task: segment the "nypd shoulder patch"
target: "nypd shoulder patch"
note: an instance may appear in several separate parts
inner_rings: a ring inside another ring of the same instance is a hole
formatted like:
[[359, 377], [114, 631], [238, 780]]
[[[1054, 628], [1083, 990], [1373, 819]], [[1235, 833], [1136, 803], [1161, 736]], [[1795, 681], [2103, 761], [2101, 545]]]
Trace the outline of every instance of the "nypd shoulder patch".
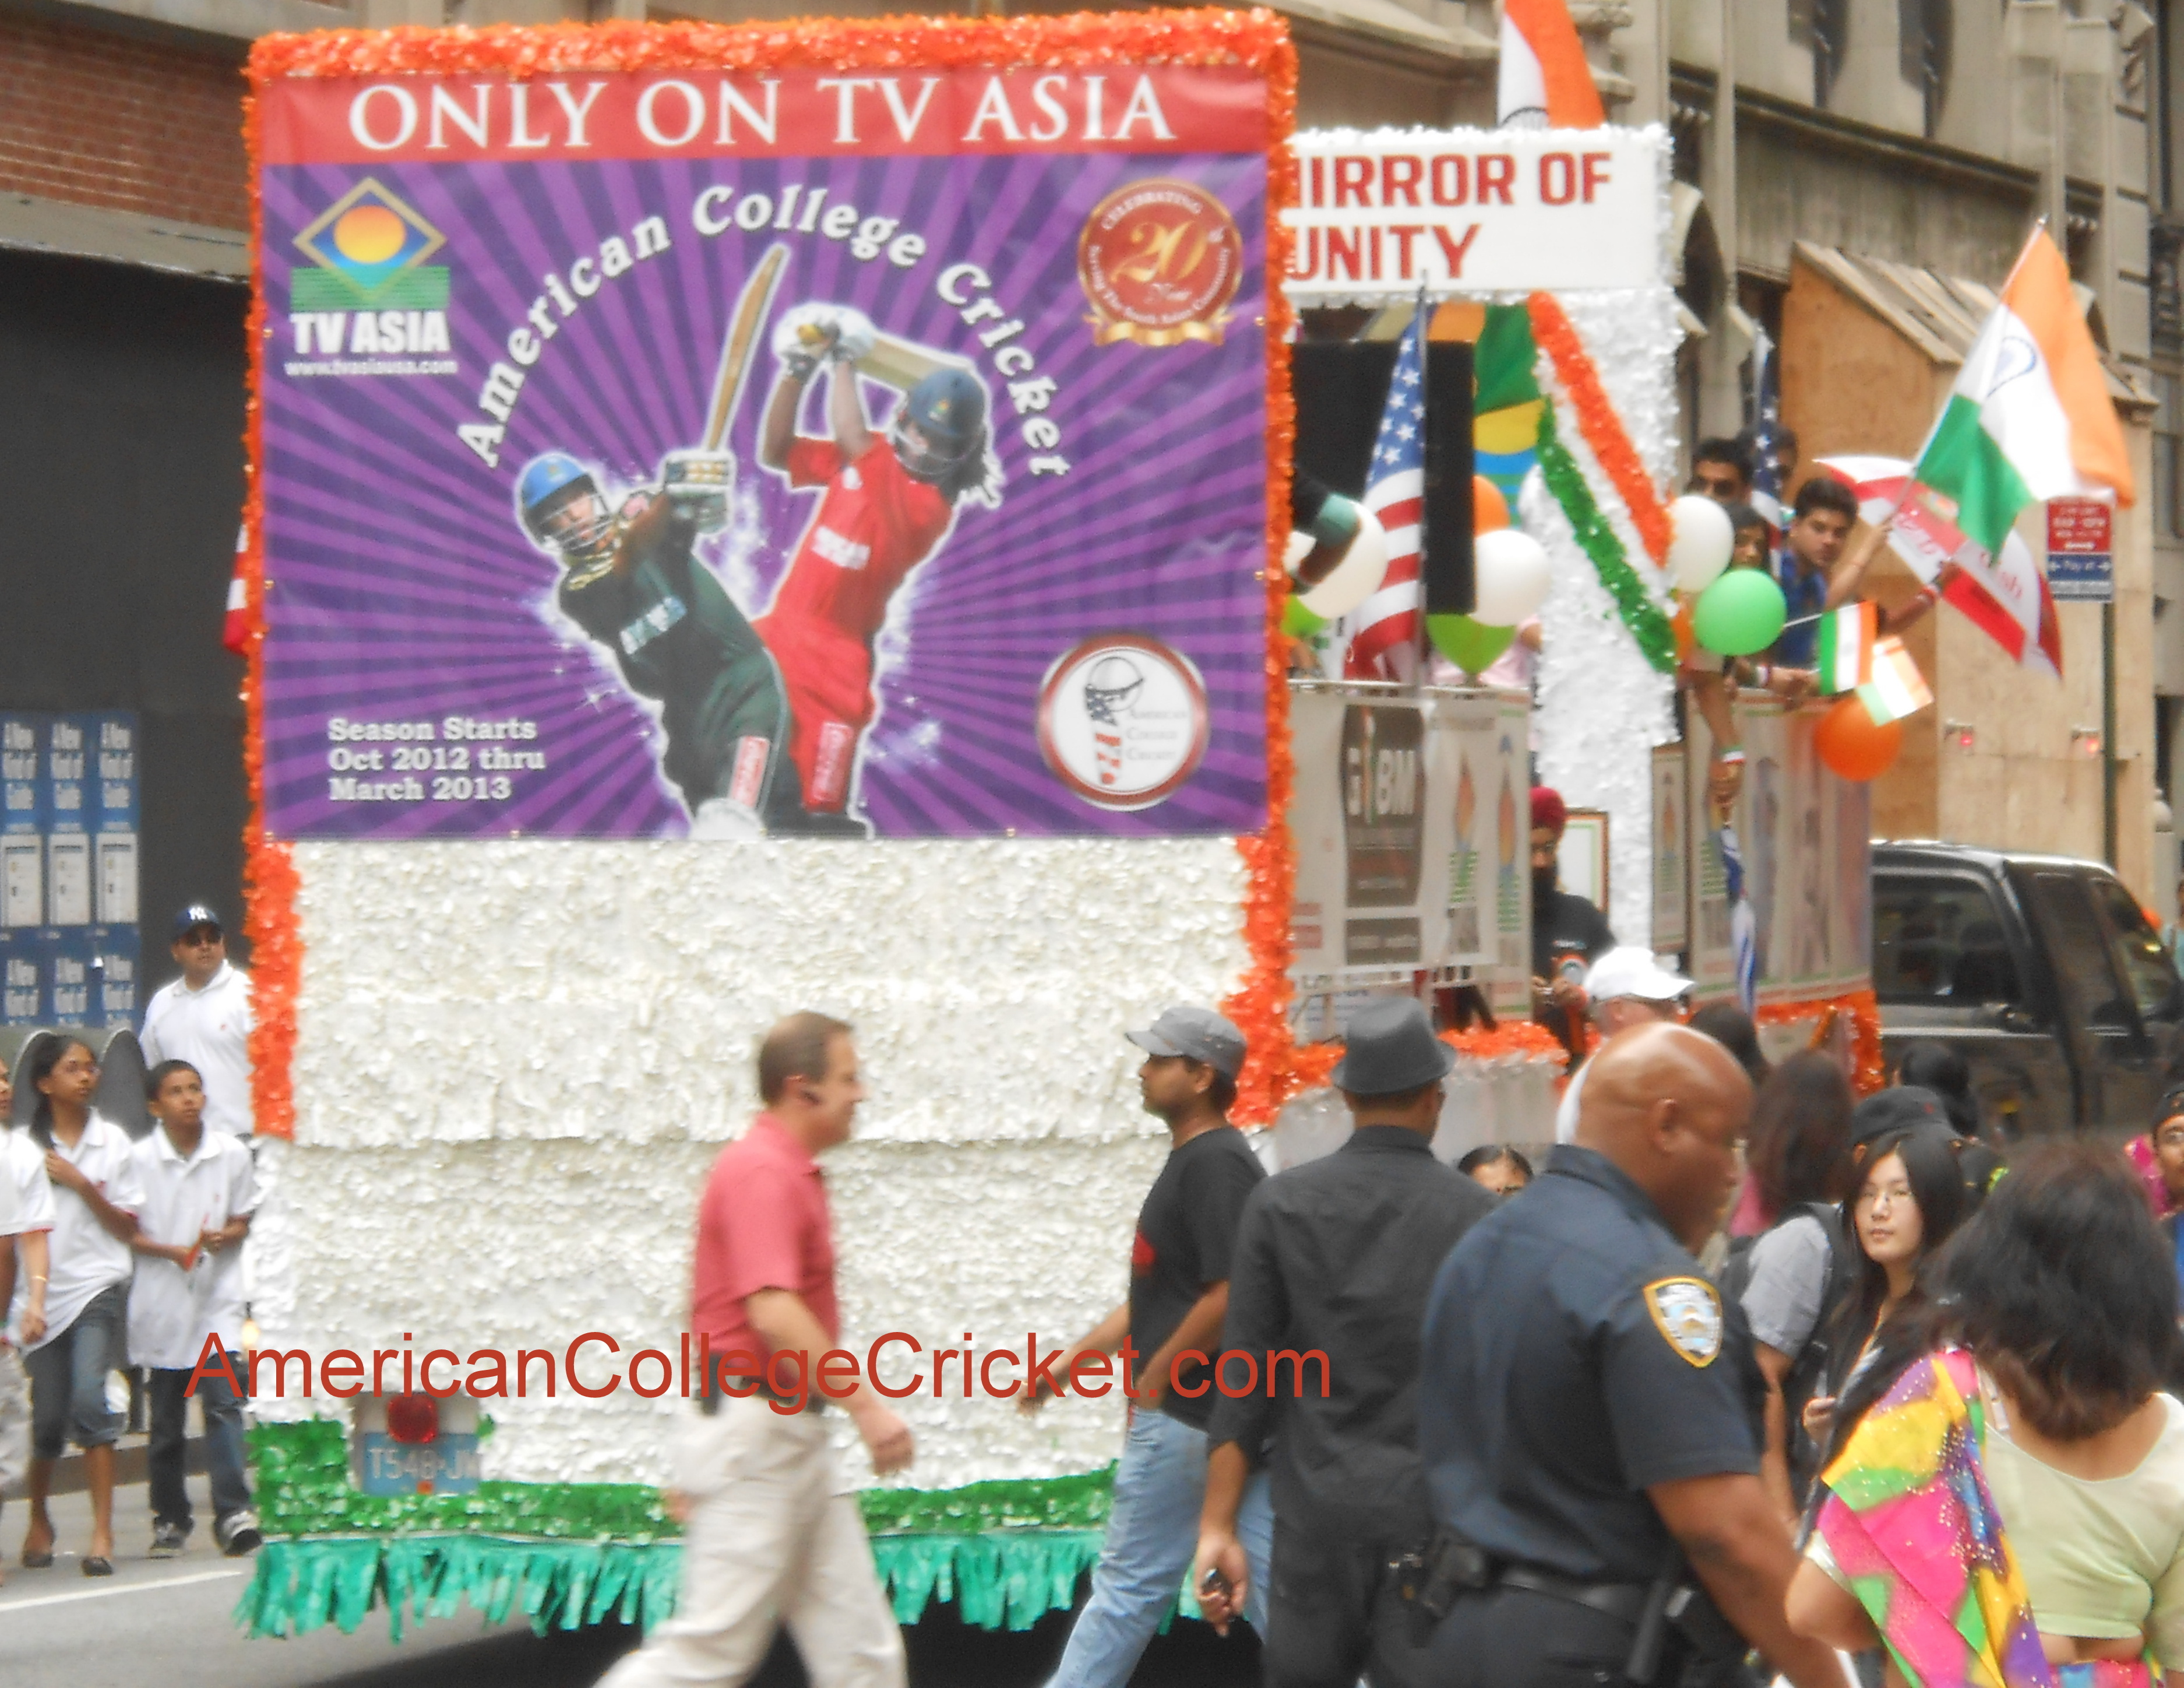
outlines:
[[1658, 1330], [1674, 1350], [1694, 1368], [1705, 1368], [1715, 1359], [1723, 1346], [1724, 1313], [1714, 1286], [1700, 1278], [1679, 1276], [1658, 1280], [1646, 1285], [1643, 1292], [1647, 1308]]

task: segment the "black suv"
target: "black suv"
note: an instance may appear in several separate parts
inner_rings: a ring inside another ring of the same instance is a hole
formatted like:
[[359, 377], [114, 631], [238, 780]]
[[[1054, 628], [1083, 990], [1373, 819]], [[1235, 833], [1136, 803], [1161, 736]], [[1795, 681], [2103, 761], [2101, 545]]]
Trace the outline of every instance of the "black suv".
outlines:
[[2005, 1139], [2029, 1133], [2092, 1130], [2121, 1137], [2145, 1130], [2162, 1089], [2184, 1055], [2184, 989], [2157, 932], [2125, 886], [2100, 863], [1926, 842], [1875, 843], [1872, 854], [1873, 974], [1890, 1069], [1913, 1040], [1937, 1039], [1964, 1055], [1991, 1128]]

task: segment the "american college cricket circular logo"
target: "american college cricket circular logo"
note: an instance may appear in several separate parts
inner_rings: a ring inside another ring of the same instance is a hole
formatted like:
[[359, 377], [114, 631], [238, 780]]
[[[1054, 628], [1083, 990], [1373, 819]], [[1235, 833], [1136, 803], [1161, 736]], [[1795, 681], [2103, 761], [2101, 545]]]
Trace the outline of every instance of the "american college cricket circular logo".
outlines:
[[1159, 177], [1127, 184], [1106, 195], [1089, 217], [1079, 238], [1078, 276], [1092, 309], [1096, 344], [1128, 339], [1150, 346], [1173, 345], [1190, 339], [1219, 343], [1244, 267], [1243, 242], [1235, 222], [1221, 202], [1195, 183]]
[[1065, 652], [1050, 667], [1040, 685], [1037, 716], [1039, 744], [1048, 765], [1074, 794], [1099, 807], [1123, 812], [1151, 807], [1173, 793], [1195, 770], [1209, 745], [1210, 720], [1204, 682], [1190, 659], [1156, 639], [1134, 632], [1095, 635]]

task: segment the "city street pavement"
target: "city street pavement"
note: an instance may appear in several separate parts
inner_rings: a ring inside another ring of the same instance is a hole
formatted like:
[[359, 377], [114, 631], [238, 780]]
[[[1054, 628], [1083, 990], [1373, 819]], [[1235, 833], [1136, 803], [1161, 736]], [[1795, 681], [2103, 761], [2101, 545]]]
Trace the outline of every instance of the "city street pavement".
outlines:
[[[451, 1618], [426, 1620], [392, 1644], [384, 1611], [371, 1613], [353, 1636], [329, 1628], [297, 1640], [243, 1640], [230, 1615], [248, 1584], [249, 1562], [224, 1558], [210, 1543], [209, 1520], [202, 1517], [187, 1552], [167, 1562], [145, 1558], [150, 1531], [146, 1487], [137, 1484], [116, 1491], [114, 1577], [86, 1580], [78, 1568], [90, 1526], [86, 1496], [58, 1496], [52, 1506], [61, 1539], [52, 1569], [26, 1572], [16, 1563], [27, 1513], [17, 1501], [0, 1508], [0, 1549], [8, 1581], [0, 1589], [0, 1681], [15, 1688], [583, 1688], [638, 1641], [635, 1630], [612, 1626], [536, 1638], [520, 1618], [497, 1627], [467, 1608]], [[1069, 1618], [1057, 1613], [1026, 1634], [989, 1634], [956, 1622], [952, 1608], [935, 1608], [906, 1633], [913, 1688], [1034, 1688], [1050, 1673], [1067, 1636]], [[1224, 1643], [1203, 1624], [1179, 1621], [1147, 1652], [1133, 1688], [1242, 1688], [1257, 1680], [1257, 1644], [1242, 1633]], [[784, 1641], [753, 1688], [802, 1688], [804, 1675]], [[192, 1499], [202, 1505], [202, 1479], [192, 1480]]]

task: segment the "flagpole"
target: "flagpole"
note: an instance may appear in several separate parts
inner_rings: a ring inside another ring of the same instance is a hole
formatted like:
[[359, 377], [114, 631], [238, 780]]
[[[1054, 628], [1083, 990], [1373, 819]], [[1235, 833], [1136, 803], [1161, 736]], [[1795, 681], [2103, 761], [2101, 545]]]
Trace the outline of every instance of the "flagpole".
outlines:
[[1423, 685], [1428, 677], [1432, 646], [1428, 633], [1429, 578], [1434, 555], [1434, 538], [1427, 515], [1424, 487], [1428, 465], [1432, 461], [1431, 432], [1437, 422], [1446, 425], [1446, 418], [1436, 418], [1431, 401], [1431, 386], [1428, 378], [1429, 354], [1429, 315], [1427, 290], [1422, 280], [1418, 291], [1412, 325], [1417, 341], [1419, 393], [1423, 412], [1419, 432], [1421, 482], [1419, 513], [1419, 544], [1412, 671], [1414, 684]]

